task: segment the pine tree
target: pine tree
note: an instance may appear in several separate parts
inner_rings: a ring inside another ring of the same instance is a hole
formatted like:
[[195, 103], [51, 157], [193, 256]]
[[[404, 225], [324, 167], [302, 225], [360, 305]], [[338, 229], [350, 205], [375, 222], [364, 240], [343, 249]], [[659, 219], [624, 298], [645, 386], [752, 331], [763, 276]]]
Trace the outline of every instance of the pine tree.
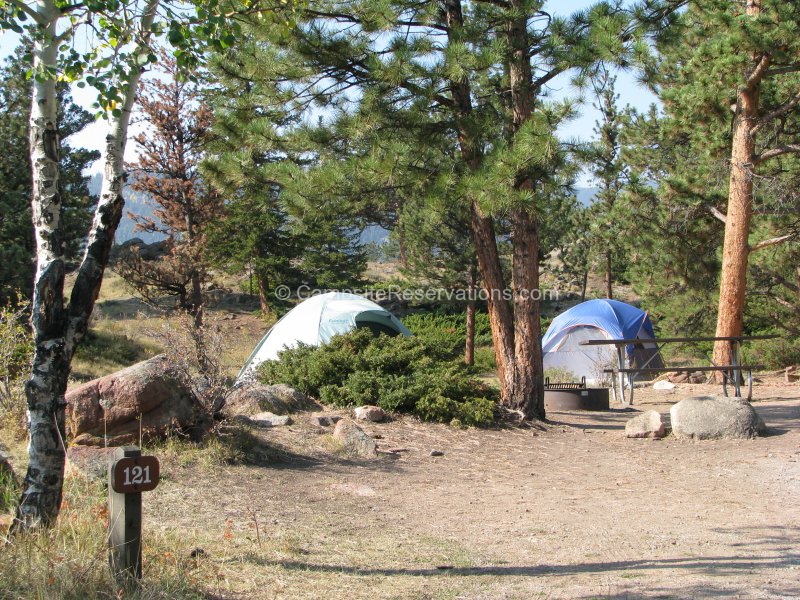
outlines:
[[147, 132], [139, 134], [134, 138], [140, 149], [139, 161], [132, 166], [132, 190], [145, 194], [154, 208], [152, 218], [129, 214], [137, 223], [137, 229], [166, 235], [170, 254], [156, 261], [144, 261], [134, 249], [120, 256], [115, 268], [123, 278], [148, 300], [154, 300], [161, 292], [177, 296], [180, 307], [188, 309], [200, 320], [203, 286], [209, 278], [209, 269], [205, 255], [204, 229], [220, 214], [222, 200], [200, 177], [198, 167], [206, 151], [212, 120], [211, 110], [200, 98], [197, 84], [182, 78], [176, 60], [162, 51], [161, 66], [165, 80], [153, 78], [143, 84], [139, 100], [139, 110], [149, 126]]
[[607, 298], [613, 298], [613, 282], [615, 273], [624, 272], [624, 253], [622, 249], [621, 224], [618, 220], [626, 218], [615, 207], [619, 208], [618, 201], [625, 184], [625, 167], [620, 155], [621, 148], [619, 139], [623, 116], [617, 105], [619, 97], [615, 90], [616, 78], [603, 69], [592, 85], [596, 99], [595, 107], [601, 115], [601, 120], [596, 123], [595, 130], [597, 140], [591, 151], [591, 170], [598, 185], [598, 190], [595, 200], [590, 209], [591, 219], [589, 244], [594, 248], [593, 254], [600, 259], [601, 269], [604, 273], [605, 292]]
[[[280, 47], [280, 55], [296, 66], [296, 75], [282, 87], [298, 107], [323, 106], [338, 120], [350, 125], [351, 136], [328, 136], [328, 148], [318, 152], [319, 159], [340, 159], [374, 132], [413, 138], [419, 147], [449, 143], [457, 152], [459, 167], [454, 170], [456, 198], [470, 214], [470, 227], [488, 303], [503, 403], [529, 417], [543, 417], [538, 276], [540, 211], [563, 184], [557, 173], [566, 165], [564, 150], [554, 135], [559, 119], [569, 113], [568, 108], [550, 109], [543, 98], [550, 80], [571, 69], [590, 69], [599, 60], [614, 60], [626, 49], [616, 34], [627, 22], [621, 7], [602, 3], [569, 19], [552, 18], [543, 9], [543, 2], [482, 2], [463, 4], [458, 0], [421, 5], [398, 0], [380, 5], [370, 2], [312, 3], [291, 37], [276, 37], [262, 27], [255, 32]], [[304, 194], [330, 193], [349, 183], [341, 178], [346, 170], [331, 168], [325, 171], [294, 169], [289, 179], [303, 182]], [[512, 260], [511, 287], [507, 287], [497, 243], [496, 217], [509, 224]]]
[[[800, 42], [796, 33], [800, 20], [800, 7], [797, 3], [774, 0], [749, 0], [745, 3], [722, 3], [715, 0], [698, 0], [679, 13], [677, 24], [659, 45], [662, 59], [658, 65], [658, 82], [667, 112], [702, 159], [695, 169], [723, 175], [719, 186], [727, 199], [722, 206], [711, 206], [725, 223], [716, 334], [720, 336], [737, 336], [743, 333], [748, 262], [755, 252], [794, 239], [794, 232], [786, 227], [786, 219], [769, 219], [770, 227], [754, 226], [753, 219], [761, 214], [791, 213], [786, 204], [797, 205], [797, 194], [784, 195], [783, 185], [796, 162], [792, 156], [800, 153], [799, 139], [800, 95], [797, 91], [800, 80]], [[715, 345], [714, 360], [716, 364], [730, 364], [730, 343], [720, 342]], [[750, 240], [753, 235], [770, 237]]]

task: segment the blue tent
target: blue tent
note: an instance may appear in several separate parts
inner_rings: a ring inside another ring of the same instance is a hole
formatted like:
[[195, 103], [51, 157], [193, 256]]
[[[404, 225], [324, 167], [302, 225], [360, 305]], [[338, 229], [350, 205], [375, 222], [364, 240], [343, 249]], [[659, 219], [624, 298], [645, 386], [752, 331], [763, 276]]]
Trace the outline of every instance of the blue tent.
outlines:
[[581, 346], [581, 342], [594, 339], [618, 340], [623, 339], [637, 339], [643, 342], [627, 346], [628, 367], [643, 366], [659, 368], [664, 366], [655, 344], [646, 342], [654, 338], [653, 328], [647, 313], [635, 307], [619, 301], [603, 299], [597, 299], [581, 303], [559, 315], [553, 320], [542, 341], [544, 368], [568, 371], [576, 378], [586, 377], [588, 383], [599, 384], [611, 379], [603, 370], [615, 367], [617, 362], [615, 346], [611, 345]]

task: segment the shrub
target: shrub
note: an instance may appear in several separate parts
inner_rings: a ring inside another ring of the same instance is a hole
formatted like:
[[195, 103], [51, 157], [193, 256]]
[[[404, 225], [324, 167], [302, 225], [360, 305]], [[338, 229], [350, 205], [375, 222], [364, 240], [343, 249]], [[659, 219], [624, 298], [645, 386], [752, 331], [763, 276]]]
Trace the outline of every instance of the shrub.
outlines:
[[358, 330], [348, 334], [334, 337], [329, 344], [318, 348], [304, 345], [281, 352], [279, 361], [267, 361], [259, 366], [259, 379], [268, 384], [285, 383], [321, 400], [325, 403], [340, 406], [378, 405], [386, 410], [408, 412], [430, 421], [448, 422], [456, 418], [466, 425], [489, 425], [494, 417], [493, 391], [470, 375], [466, 367], [456, 362], [447, 348], [420, 337], [375, 337], [367, 330]]
[[33, 356], [34, 346], [32, 332], [28, 322], [29, 303], [24, 301], [18, 296], [16, 305], [8, 305], [0, 308], [0, 417], [15, 423], [20, 423], [26, 407], [23, 386], [24, 381], [30, 370]]

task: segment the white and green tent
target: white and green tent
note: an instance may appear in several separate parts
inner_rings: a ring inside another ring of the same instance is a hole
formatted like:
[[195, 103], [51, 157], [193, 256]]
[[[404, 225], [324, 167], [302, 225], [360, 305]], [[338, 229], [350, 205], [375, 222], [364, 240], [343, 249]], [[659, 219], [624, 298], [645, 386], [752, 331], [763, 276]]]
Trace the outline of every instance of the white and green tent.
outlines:
[[371, 300], [349, 293], [331, 292], [311, 297], [299, 304], [280, 319], [264, 336], [251, 354], [237, 377], [237, 383], [251, 377], [259, 364], [267, 360], [277, 360], [280, 352], [287, 348], [294, 348], [300, 343], [316, 346], [328, 343], [333, 336], [349, 332], [357, 328], [368, 328], [376, 334], [384, 333], [391, 336], [399, 335], [410, 336], [411, 332], [392, 314]]

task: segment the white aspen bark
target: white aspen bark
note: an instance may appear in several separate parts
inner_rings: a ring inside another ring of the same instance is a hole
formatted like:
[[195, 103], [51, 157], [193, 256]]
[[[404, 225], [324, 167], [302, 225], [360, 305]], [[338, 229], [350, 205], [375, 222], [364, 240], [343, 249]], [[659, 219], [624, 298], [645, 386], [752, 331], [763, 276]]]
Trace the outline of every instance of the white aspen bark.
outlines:
[[[109, 131], [106, 137], [105, 162], [102, 186], [91, 229], [87, 241], [87, 245], [70, 298], [68, 330], [66, 336], [67, 351], [70, 359], [77, 345], [83, 337], [100, 288], [117, 227], [120, 221], [124, 204], [123, 192], [126, 176], [124, 157], [130, 121], [142, 72], [141, 68], [137, 66], [131, 68], [123, 95], [119, 116], [110, 118]], [[152, 26], [160, 0], [148, 0], [141, 18], [134, 56], [148, 52]]]
[[[51, 0], [39, 0], [37, 11], [48, 25], [41, 25], [34, 49], [34, 70], [45, 74], [34, 82], [30, 125], [31, 155], [33, 167], [33, 192], [32, 205], [37, 243], [37, 268], [32, 309], [32, 320], [36, 344], [32, 374], [26, 385], [30, 424], [29, 461], [23, 491], [11, 532], [52, 525], [58, 516], [61, 502], [65, 460], [64, 399], [71, 362], [76, 346], [84, 335], [102, 282], [102, 278], [124, 203], [122, 194], [125, 176], [123, 159], [131, 113], [142, 69], [132, 65], [120, 116], [112, 118], [106, 142], [105, 176], [86, 249], [70, 299], [68, 310], [64, 306], [64, 263], [62, 249], [61, 205], [58, 190], [59, 170], [55, 79], [51, 76], [57, 65], [56, 26], [60, 14]], [[140, 21], [135, 54], [147, 51], [158, 0], [149, 0]]]
[[29, 461], [23, 492], [12, 529], [33, 527], [41, 523], [48, 525], [55, 521], [61, 501], [65, 455], [63, 441], [64, 431], [64, 394], [69, 367], [63, 363], [64, 338], [63, 331], [64, 314], [63, 293], [65, 269], [62, 249], [61, 202], [59, 191], [59, 143], [57, 127], [57, 106], [56, 83], [51, 74], [57, 62], [56, 26], [61, 14], [51, 0], [39, 0], [35, 7], [38, 26], [33, 45], [33, 68], [36, 75], [33, 84], [29, 139], [32, 168], [32, 210], [37, 248], [37, 265], [32, 303], [32, 322], [35, 338], [35, 351], [31, 375], [26, 385], [29, 426]]

